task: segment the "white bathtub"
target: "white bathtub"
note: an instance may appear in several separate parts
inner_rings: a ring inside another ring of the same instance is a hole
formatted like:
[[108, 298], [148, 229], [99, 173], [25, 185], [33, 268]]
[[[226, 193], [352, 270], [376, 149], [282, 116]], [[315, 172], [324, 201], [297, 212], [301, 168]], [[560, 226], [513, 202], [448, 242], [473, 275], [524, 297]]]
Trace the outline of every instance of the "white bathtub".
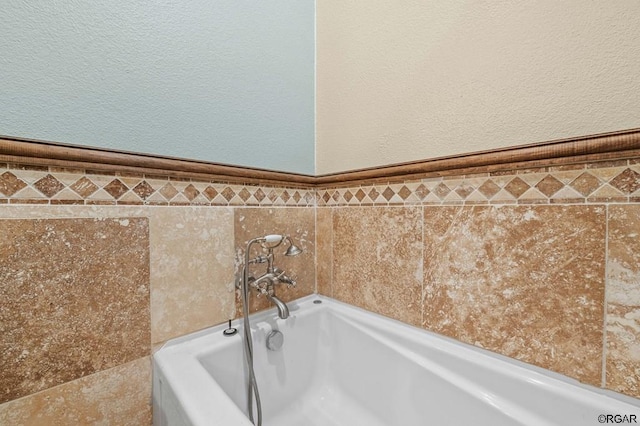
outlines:
[[[286, 320], [278, 319], [274, 309], [251, 317], [255, 357], [254, 365], [262, 402], [265, 426], [362, 425], [370, 426], [453, 425], [596, 425], [640, 422], [640, 405], [638, 400], [580, 384], [576, 381], [349, 306], [325, 297], [310, 296], [288, 304], [292, 315]], [[154, 425], [252, 425], [246, 416], [246, 379], [240, 321], [234, 321], [239, 333], [230, 337], [223, 336], [224, 326], [218, 326], [168, 343], [154, 355]], [[276, 352], [267, 350], [265, 340], [268, 333], [274, 329], [284, 332], [284, 348]]]

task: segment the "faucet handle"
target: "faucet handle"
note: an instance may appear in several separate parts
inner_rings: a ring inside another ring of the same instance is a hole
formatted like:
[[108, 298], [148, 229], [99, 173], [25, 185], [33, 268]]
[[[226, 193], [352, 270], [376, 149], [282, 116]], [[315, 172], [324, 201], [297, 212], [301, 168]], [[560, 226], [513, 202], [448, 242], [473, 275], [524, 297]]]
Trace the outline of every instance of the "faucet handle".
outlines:
[[283, 283], [287, 284], [288, 288], [291, 288], [297, 285], [296, 280], [290, 277], [282, 270], [276, 267], [277, 268], [274, 268], [275, 279], [280, 282]]
[[280, 278], [279, 276], [279, 280], [284, 283], [287, 284], [288, 288], [292, 288], [292, 287], [296, 286], [297, 283], [296, 280], [288, 276], [283, 274]]

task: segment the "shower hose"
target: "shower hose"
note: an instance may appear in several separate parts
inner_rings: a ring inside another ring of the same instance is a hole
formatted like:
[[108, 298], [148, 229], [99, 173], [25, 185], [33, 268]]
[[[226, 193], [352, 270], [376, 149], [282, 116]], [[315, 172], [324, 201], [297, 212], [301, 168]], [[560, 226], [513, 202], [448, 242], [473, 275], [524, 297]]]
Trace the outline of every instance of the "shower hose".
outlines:
[[[262, 426], [262, 413], [261, 402], [253, 365], [253, 346], [250, 327], [249, 314], [249, 287], [247, 277], [247, 262], [245, 258], [245, 266], [242, 272], [243, 278], [242, 293], [243, 315], [244, 346], [245, 358], [249, 375], [247, 395], [248, 399], [248, 407], [249, 417], [252, 423], [256, 426]], [[253, 400], [255, 396], [257, 418], [257, 422], [254, 421], [253, 406]]]

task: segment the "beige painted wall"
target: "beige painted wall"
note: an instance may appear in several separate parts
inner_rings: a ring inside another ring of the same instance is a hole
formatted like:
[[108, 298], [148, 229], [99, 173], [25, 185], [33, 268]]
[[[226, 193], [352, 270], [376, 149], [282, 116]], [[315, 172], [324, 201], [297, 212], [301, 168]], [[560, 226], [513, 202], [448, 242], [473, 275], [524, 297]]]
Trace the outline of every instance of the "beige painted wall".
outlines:
[[316, 173], [321, 174], [577, 136], [640, 127], [640, 54], [640, 2], [629, 0], [614, 2], [545, 1], [537, 2], [479, 1], [393, 1], [319, 0], [317, 4], [317, 110]]

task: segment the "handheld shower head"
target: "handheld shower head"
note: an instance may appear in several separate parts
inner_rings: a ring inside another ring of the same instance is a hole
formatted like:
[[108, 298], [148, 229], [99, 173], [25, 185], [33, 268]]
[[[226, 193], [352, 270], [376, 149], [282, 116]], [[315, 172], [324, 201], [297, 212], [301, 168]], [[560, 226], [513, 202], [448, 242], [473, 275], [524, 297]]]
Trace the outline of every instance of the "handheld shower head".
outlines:
[[275, 234], [271, 234], [263, 237], [262, 238], [263, 242], [269, 244], [276, 244], [276, 246], [280, 244], [283, 240], [284, 236], [282, 235]]

